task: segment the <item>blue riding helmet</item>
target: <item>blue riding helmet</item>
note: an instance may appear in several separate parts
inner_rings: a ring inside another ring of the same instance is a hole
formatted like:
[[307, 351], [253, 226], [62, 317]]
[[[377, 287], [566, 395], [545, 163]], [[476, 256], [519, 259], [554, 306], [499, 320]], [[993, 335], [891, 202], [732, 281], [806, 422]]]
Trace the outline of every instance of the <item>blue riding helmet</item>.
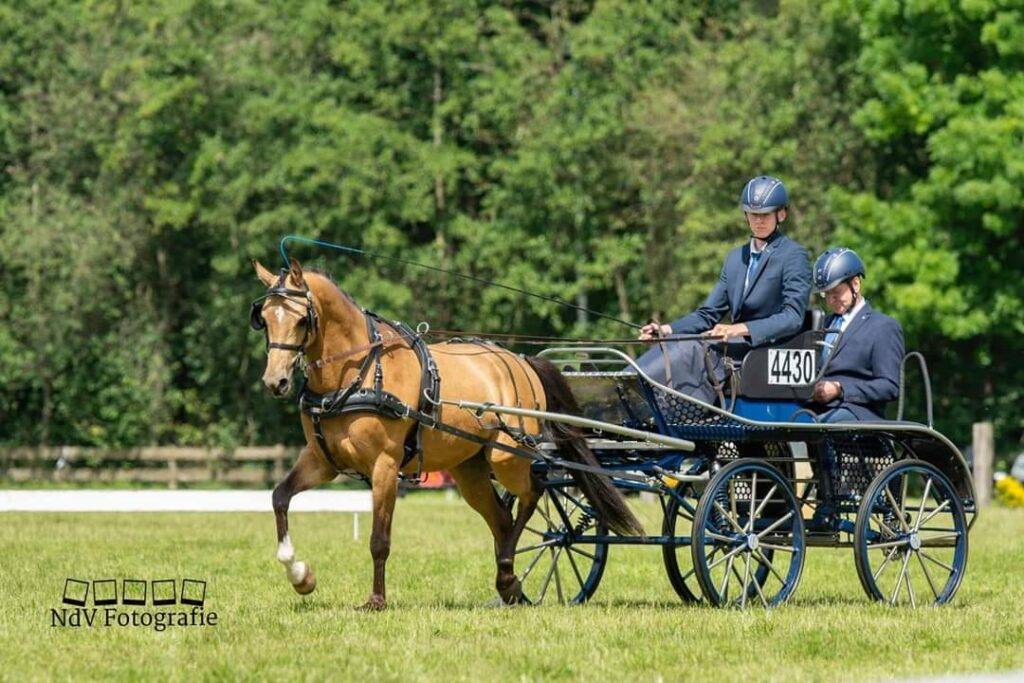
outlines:
[[865, 277], [865, 267], [863, 262], [856, 252], [850, 249], [842, 247], [827, 248], [816, 260], [813, 270], [813, 285], [815, 294], [827, 291], [839, 284], [855, 276]]
[[742, 210], [747, 213], [762, 214], [772, 213], [788, 205], [788, 194], [785, 186], [779, 178], [762, 175], [751, 179], [745, 185], [741, 194], [740, 203]]

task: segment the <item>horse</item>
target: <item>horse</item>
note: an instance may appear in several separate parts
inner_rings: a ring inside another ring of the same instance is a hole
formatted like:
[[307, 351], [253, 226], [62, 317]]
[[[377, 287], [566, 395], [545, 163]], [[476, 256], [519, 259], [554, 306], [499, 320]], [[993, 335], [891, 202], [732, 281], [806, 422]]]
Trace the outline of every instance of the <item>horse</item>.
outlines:
[[[374, 569], [371, 592], [362, 610], [380, 610], [386, 607], [385, 568], [390, 552], [391, 528], [400, 475], [447, 470], [455, 481], [463, 499], [484, 518], [493, 537], [496, 568], [495, 588], [504, 604], [517, 604], [526, 601], [514, 569], [515, 547], [540, 498], [541, 489], [531, 472], [531, 461], [494, 445], [522, 448], [524, 443], [492, 413], [478, 415], [435, 400], [458, 399], [576, 414], [579, 409], [566, 380], [555, 367], [543, 359], [519, 356], [493, 344], [451, 342], [427, 345], [420, 343], [435, 364], [440, 396], [434, 398], [437, 424], [454, 428], [456, 433], [423, 425], [394, 411], [358, 410], [318, 420], [303, 410], [300, 416], [305, 444], [292, 468], [272, 492], [277, 531], [277, 557], [295, 591], [305, 596], [316, 588], [316, 577], [309, 564], [298, 560], [288, 529], [288, 506], [293, 495], [332, 480], [341, 472], [361, 474], [372, 487], [372, 529], [369, 547]], [[295, 368], [305, 365], [307, 390], [321, 396], [340, 391], [349, 397], [353, 389], [369, 390], [371, 382], [406, 405], [416, 407], [425, 391], [422, 386], [424, 358], [410, 330], [369, 315], [323, 271], [305, 269], [294, 259], [277, 276], [254, 259], [253, 267], [268, 292], [252, 305], [251, 323], [266, 333], [267, 357], [262, 382], [273, 397], [284, 398], [291, 392]], [[589, 471], [572, 471], [573, 478], [590, 500], [598, 519], [619, 534], [642, 533], [642, 528], [608, 477]], [[598, 464], [578, 429], [559, 423], [523, 417], [519, 422], [519, 434], [543, 434], [556, 442], [563, 458], [593, 467]], [[499, 496], [491, 477], [520, 502], [513, 517], [511, 499]], [[408, 458], [410, 436], [416, 429], [415, 458]]]

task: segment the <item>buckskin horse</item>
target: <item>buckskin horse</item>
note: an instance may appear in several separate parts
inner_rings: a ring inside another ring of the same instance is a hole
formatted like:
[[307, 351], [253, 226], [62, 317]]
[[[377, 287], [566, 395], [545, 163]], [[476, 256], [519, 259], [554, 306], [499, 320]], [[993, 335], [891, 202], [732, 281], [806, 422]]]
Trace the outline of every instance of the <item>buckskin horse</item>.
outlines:
[[[531, 475], [531, 460], [510, 452], [532, 445], [527, 435], [545, 434], [557, 443], [563, 459], [594, 467], [598, 464], [580, 434], [574, 427], [524, 417], [514, 430], [490, 413], [480, 415], [438, 403], [439, 399], [459, 399], [567, 413], [578, 413], [576, 402], [562, 374], [546, 360], [521, 357], [501, 347], [480, 343], [446, 343], [426, 345], [418, 334], [400, 323], [388, 322], [361, 308], [324, 273], [304, 268], [294, 259], [277, 276], [254, 260], [255, 272], [268, 291], [251, 305], [251, 325], [267, 335], [267, 364], [261, 380], [273, 395], [282, 399], [290, 393], [294, 369], [304, 364], [307, 378], [300, 397], [302, 427], [306, 443], [290, 471], [272, 493], [278, 540], [277, 558], [294, 588], [300, 594], [312, 593], [317, 581], [310, 565], [297, 559], [288, 530], [288, 508], [293, 495], [332, 480], [341, 472], [364, 476], [372, 487], [373, 517], [370, 550], [374, 566], [372, 590], [363, 609], [380, 610], [386, 606], [385, 575], [399, 475], [448, 470], [465, 500], [484, 518], [493, 536], [497, 569], [495, 585], [502, 600], [509, 605], [525, 601], [514, 567], [515, 546], [541, 495]], [[611, 481], [599, 473], [573, 470], [571, 474], [591, 502], [599, 519], [618, 534], [642, 533], [640, 525]], [[491, 476], [519, 501], [514, 519], [511, 504], [497, 495]]]

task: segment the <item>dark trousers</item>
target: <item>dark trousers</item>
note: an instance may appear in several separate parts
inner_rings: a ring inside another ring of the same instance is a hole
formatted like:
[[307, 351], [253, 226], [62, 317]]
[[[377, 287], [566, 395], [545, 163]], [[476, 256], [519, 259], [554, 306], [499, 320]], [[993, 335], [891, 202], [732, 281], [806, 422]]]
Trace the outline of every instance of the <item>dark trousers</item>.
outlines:
[[654, 344], [635, 361], [641, 370], [655, 381], [668, 386], [682, 393], [709, 403], [715, 403], [716, 393], [709, 376], [713, 376], [716, 383], [721, 383], [725, 376], [725, 368], [723, 358], [716, 346], [694, 340], [671, 341]]

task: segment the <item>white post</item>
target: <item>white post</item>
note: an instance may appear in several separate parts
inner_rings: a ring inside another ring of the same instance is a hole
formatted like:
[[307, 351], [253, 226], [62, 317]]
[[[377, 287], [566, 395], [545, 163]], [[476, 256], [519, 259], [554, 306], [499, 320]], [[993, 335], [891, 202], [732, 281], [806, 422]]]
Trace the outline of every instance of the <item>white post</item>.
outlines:
[[359, 517], [359, 512], [353, 512], [353, 540], [358, 540], [359, 536], [359, 525], [358, 521]]

